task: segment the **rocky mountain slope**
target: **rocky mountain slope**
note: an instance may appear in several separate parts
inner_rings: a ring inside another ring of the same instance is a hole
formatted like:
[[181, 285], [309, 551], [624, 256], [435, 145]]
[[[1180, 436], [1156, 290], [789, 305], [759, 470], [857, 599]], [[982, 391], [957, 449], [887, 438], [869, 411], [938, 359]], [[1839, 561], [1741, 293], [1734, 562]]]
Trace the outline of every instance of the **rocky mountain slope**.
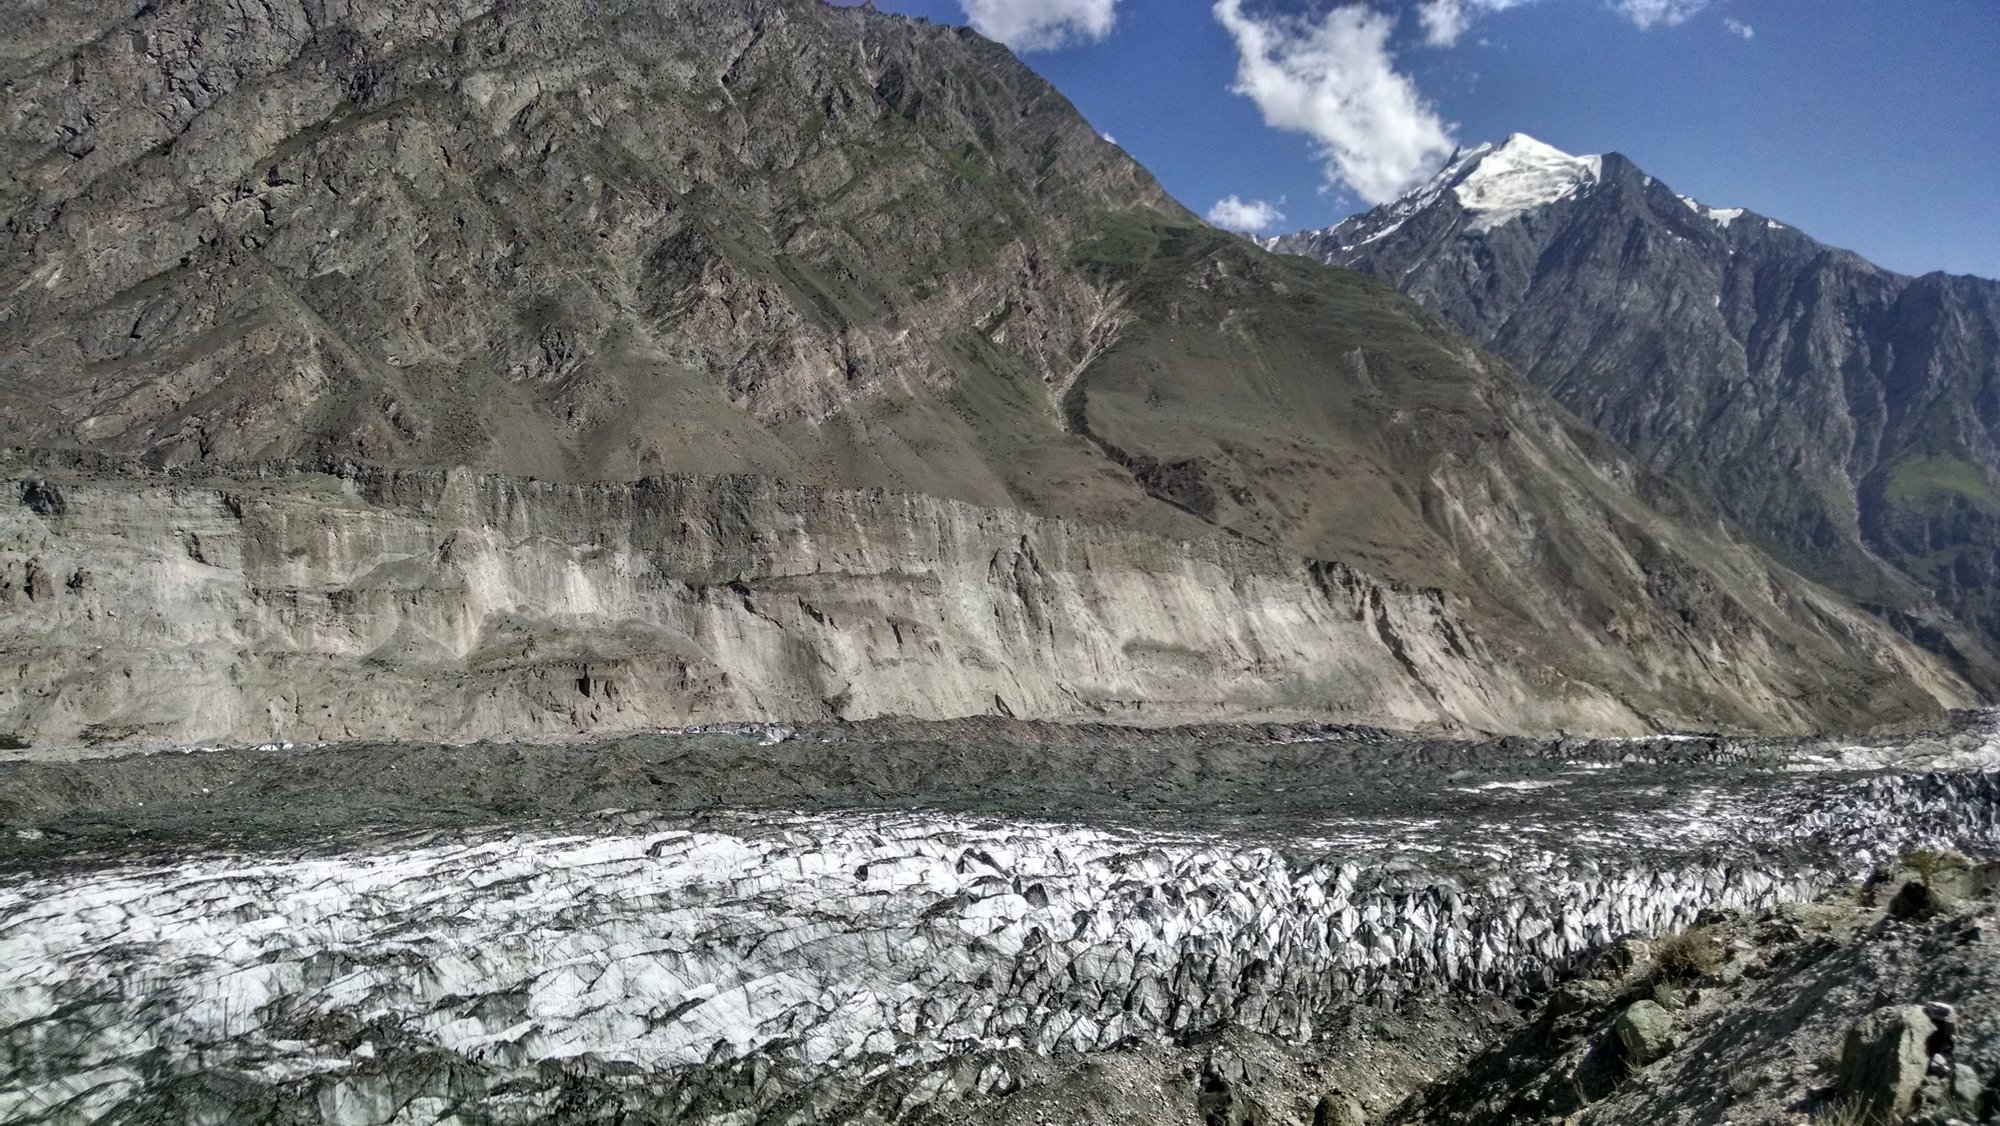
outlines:
[[1959, 862], [1932, 887], [1899, 865], [1884, 865], [1867, 883], [1773, 911], [1704, 911], [1705, 926], [1611, 947], [1587, 973], [1557, 989], [1534, 1021], [1396, 1108], [1384, 1121], [1402, 1124], [1558, 1121], [1575, 1125], [1827, 1122], [1836, 1126], [1941, 1126], [2000, 1122], [2000, 933], [1994, 892], [2000, 869], [1921, 849], [1917, 855]]
[[[1903, 721], [1971, 698], [1964, 680], [1863, 614], [1746, 547], [1693, 503], [1382, 284], [1257, 249], [1199, 224], [1006, 51], [967, 32], [802, 0], [242, 5], [198, 0], [125, 10], [52, 0], [1, 29], [0, 404], [17, 447], [5, 540], [7, 727], [38, 740], [336, 731], [375, 734], [617, 728], [712, 712], [1101, 714], [1157, 703], [1528, 730], [1686, 724], [1785, 729]], [[1125, 593], [1096, 595], [1095, 614], [1125, 615], [1153, 575], [1192, 592], [1171, 623], [1086, 625], [1071, 658], [1034, 634], [1064, 619], [1031, 558], [1084, 569], [1061, 543], [1089, 543], [1088, 567]], [[922, 675], [970, 653], [933, 694], [888, 663], [913, 598], [941, 608]], [[741, 502], [719, 473], [785, 480], [801, 512]], [[1318, 610], [1317, 575], [1353, 576], [1344, 625]], [[627, 660], [613, 707], [592, 686]], [[882, 501], [851, 489], [963, 502]]]
[[1747, 209], [1711, 207], [1678, 195], [1619, 155], [1575, 157], [1518, 135], [1458, 154], [1433, 180], [1403, 198], [1330, 228], [1281, 237], [1276, 248], [1364, 271], [1396, 284], [1460, 330], [1515, 363], [1528, 377], [1661, 471], [1722, 507], [1782, 560], [1886, 612], [1983, 684], [1995, 683], [1994, 646], [2000, 627], [2000, 282], [1941, 274], [1901, 277]]

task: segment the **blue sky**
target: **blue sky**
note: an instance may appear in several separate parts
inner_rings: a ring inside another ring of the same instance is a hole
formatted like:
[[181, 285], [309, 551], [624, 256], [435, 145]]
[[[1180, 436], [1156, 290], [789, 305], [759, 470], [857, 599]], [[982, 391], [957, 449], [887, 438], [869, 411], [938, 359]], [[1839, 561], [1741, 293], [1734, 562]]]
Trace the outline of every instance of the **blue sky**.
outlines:
[[878, 8], [973, 26], [1009, 44], [1191, 208], [1201, 213], [1234, 196], [1238, 222], [1260, 219], [1257, 202], [1283, 215], [1267, 231], [1326, 226], [1434, 170], [1452, 143], [1474, 144], [1522, 131], [1573, 153], [1621, 152], [1677, 190], [1715, 207], [1749, 207], [1903, 273], [1941, 270], [2000, 278], [2000, 2], [1987, 0], [1455, 0], [877, 0]]

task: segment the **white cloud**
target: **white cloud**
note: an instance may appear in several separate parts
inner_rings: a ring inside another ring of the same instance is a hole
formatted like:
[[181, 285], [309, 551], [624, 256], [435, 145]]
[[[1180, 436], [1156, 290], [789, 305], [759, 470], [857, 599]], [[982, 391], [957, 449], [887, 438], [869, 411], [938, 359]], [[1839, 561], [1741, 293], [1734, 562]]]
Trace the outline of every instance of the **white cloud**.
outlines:
[[1114, 135], [1108, 132], [1100, 132], [1101, 138], [1108, 143], [1114, 145], [1118, 143]]
[[1746, 40], [1754, 39], [1755, 31], [1751, 25], [1737, 19], [1726, 17], [1723, 21], [1725, 28], [1730, 32]]
[[1611, 7], [1643, 30], [1658, 26], [1677, 26], [1707, 7], [1709, 0], [1612, 0]]
[[1516, 7], [1528, 0], [1420, 0], [1417, 11], [1427, 41], [1432, 47], [1452, 47], [1474, 21], [1484, 15]]
[[1464, 0], [1423, 0], [1419, 8], [1419, 16], [1428, 43], [1434, 46], [1453, 46], [1471, 23], [1473, 15]]
[[983, 35], [1022, 52], [1055, 49], [1076, 42], [1102, 40], [1110, 34], [1115, 23], [1117, 0], [959, 0], [971, 26]]
[[1395, 19], [1367, 5], [1334, 7], [1317, 20], [1276, 15], [1254, 16], [1243, 11], [1242, 0], [1216, 0], [1213, 13], [1234, 38], [1240, 56], [1235, 90], [1256, 102], [1268, 126], [1306, 134], [1318, 143], [1329, 183], [1344, 186], [1369, 203], [1383, 203], [1430, 176], [1455, 147], [1450, 130], [1408, 77], [1396, 71], [1387, 43]]
[[1207, 213], [1206, 218], [1209, 223], [1220, 228], [1248, 233], [1264, 231], [1283, 221], [1285, 215], [1276, 206], [1263, 200], [1244, 201], [1234, 194], [1216, 202]]

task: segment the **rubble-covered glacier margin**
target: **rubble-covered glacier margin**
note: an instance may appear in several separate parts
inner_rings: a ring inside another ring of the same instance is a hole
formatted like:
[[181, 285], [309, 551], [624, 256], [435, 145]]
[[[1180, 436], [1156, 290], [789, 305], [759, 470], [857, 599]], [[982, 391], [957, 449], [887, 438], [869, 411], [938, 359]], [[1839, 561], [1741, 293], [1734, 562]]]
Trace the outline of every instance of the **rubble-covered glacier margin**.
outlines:
[[1429, 991], [1483, 992], [1543, 984], [1613, 937], [1683, 927], [1705, 908], [1754, 907], [1807, 897], [1918, 842], [1989, 848], [2000, 840], [2000, 775], [1960, 773], [1798, 780], [1746, 791], [1692, 789], [1676, 814], [1603, 811], [1564, 825], [1534, 803], [1476, 825], [1331, 817], [1302, 833], [1169, 833], [945, 814], [889, 813], [612, 818], [612, 833], [485, 832], [378, 843], [356, 851], [278, 856], [195, 854], [178, 860], [98, 864], [0, 880], [0, 1118], [8, 1122], [317, 1120], [333, 1123], [577, 1120], [802, 1121], [903, 1113], [934, 1100], [1003, 1094], [1013, 1084], [1004, 1053], [1090, 1051], [1232, 1026], [1302, 1040], [1343, 1007]]

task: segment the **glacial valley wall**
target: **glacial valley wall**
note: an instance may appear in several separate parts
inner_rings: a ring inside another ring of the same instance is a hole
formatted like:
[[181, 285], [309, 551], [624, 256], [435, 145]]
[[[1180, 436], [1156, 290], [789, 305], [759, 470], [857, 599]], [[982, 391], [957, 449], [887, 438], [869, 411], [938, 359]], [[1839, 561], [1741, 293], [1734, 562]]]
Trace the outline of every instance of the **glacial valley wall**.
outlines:
[[1637, 726], [1633, 712], [1600, 693], [1538, 703], [1523, 678], [1470, 637], [1442, 594], [1389, 587], [1342, 565], [1288, 559], [1255, 545], [1219, 540], [1183, 542], [921, 497], [817, 490], [748, 478], [657, 478], [620, 486], [569, 486], [452, 472], [396, 471], [191, 484], [163, 478], [143, 486], [23, 477], [0, 517], [0, 728], [37, 742], [243, 738], [477, 737], [617, 731], [716, 720], [1003, 714], [1161, 721], [1228, 716], [1333, 716], [1407, 728], [1446, 723], [1498, 729], [1590, 720], [1611, 728]]

